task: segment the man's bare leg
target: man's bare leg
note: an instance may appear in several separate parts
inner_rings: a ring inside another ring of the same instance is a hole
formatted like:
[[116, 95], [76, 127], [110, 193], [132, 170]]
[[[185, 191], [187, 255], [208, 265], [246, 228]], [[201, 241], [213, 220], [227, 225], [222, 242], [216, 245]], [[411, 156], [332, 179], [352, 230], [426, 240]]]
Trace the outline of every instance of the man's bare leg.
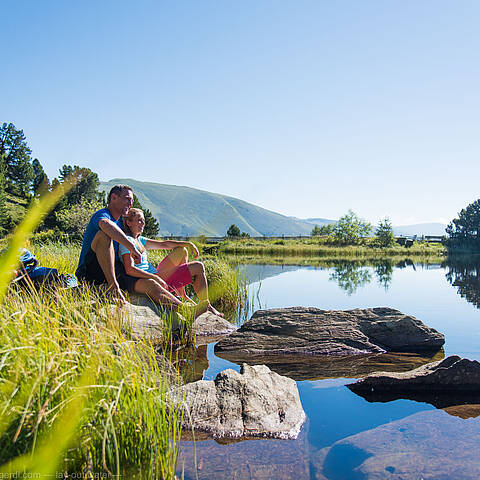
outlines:
[[115, 262], [115, 257], [112, 239], [106, 235], [103, 231], [98, 231], [91, 244], [91, 249], [95, 252], [99, 264], [103, 272], [108, 285], [109, 291], [113, 297], [117, 299], [118, 303], [121, 305], [125, 304], [125, 298], [120, 288], [116, 279], [114, 266]]

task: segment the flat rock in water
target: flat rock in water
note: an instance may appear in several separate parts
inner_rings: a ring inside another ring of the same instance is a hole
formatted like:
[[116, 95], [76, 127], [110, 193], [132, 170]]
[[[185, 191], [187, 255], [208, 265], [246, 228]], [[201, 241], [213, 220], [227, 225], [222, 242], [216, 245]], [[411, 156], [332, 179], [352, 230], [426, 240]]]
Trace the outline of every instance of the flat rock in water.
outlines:
[[402, 398], [431, 403], [438, 408], [443, 408], [455, 405], [480, 403], [480, 363], [452, 355], [441, 361], [428, 364], [407, 372], [399, 373], [391, 373], [381, 372], [370, 375], [347, 386], [354, 392], [371, 402], [378, 401], [384, 402]]
[[346, 479], [385, 480], [427, 479], [444, 480], [478, 480], [480, 469], [478, 451], [480, 447], [480, 419], [465, 419], [448, 415], [443, 410], [430, 410], [420, 412], [405, 418], [350, 436], [312, 454], [311, 463], [316, 480]]
[[185, 397], [184, 430], [192, 429], [208, 433], [214, 438], [228, 437], [233, 438], [248, 438], [263, 437], [289, 439], [296, 438], [305, 419], [305, 414], [301, 405], [298, 390], [295, 381], [272, 372], [265, 365], [249, 366], [244, 363], [240, 373], [230, 369], [220, 372], [213, 381], [202, 380], [182, 386]]
[[354, 355], [370, 353], [438, 351], [444, 343], [444, 336], [432, 328], [428, 327], [416, 318], [387, 307], [381, 307], [365, 309], [357, 309], [345, 311], [323, 310], [311, 307], [293, 307], [257, 311], [241, 328], [216, 344], [215, 349], [222, 357], [235, 360], [257, 356], [282, 355]]

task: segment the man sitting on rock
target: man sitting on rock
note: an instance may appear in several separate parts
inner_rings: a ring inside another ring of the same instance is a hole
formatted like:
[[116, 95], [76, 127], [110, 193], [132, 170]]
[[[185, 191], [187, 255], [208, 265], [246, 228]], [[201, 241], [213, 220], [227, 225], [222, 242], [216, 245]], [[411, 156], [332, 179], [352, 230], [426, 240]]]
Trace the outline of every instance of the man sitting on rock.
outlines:
[[107, 207], [99, 210], [92, 216], [84, 234], [80, 257], [76, 275], [78, 279], [85, 280], [98, 285], [106, 282], [110, 293], [121, 304], [125, 303], [125, 298], [119, 286], [115, 273], [115, 260], [117, 247], [116, 242], [127, 248], [135, 261], [141, 261], [141, 255], [134, 244], [124, 233], [122, 229], [122, 215], [126, 214], [133, 204], [133, 192], [131, 187], [127, 185], [114, 185], [108, 195]]

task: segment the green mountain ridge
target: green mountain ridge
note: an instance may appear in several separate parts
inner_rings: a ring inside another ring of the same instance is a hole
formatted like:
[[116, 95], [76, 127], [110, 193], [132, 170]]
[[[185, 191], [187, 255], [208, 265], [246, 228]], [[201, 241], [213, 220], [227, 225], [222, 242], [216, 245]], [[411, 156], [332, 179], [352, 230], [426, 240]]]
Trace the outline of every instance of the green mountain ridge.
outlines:
[[191, 187], [144, 182], [132, 179], [121, 179], [117, 178], [101, 183], [100, 188], [107, 193], [114, 184], [128, 184], [132, 187], [140, 202], [144, 207], [149, 209], [159, 222], [160, 235], [189, 235], [224, 236], [231, 223], [237, 225], [242, 231], [254, 236], [309, 235], [312, 229], [312, 224], [304, 220], [279, 214], [233, 197], [192, 188]]

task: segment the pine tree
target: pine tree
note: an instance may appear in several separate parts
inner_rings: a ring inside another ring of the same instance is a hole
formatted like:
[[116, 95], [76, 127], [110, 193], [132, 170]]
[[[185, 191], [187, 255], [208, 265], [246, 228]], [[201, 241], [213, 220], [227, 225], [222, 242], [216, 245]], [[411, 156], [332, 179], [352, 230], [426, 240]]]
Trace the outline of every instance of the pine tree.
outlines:
[[375, 234], [375, 238], [378, 244], [382, 247], [389, 247], [395, 245], [395, 240], [393, 232], [393, 228], [391, 223], [388, 217], [379, 222], [378, 226], [377, 226]]
[[32, 182], [32, 187], [31, 185], [32, 190], [35, 195], [40, 195], [49, 190], [50, 185], [49, 180], [39, 160], [35, 158], [32, 163], [32, 165], [34, 176]]
[[97, 174], [88, 168], [76, 166], [63, 165], [59, 172], [59, 176], [58, 178], [60, 182], [69, 181], [73, 181], [75, 184], [73, 188], [68, 192], [62, 200], [59, 209], [79, 204], [83, 201], [94, 203], [103, 202], [104, 198], [104, 193], [99, 191], [100, 182]]
[[17, 130], [12, 123], [3, 123], [0, 129], [0, 154], [4, 155], [5, 169], [5, 187], [7, 191], [13, 194], [25, 197], [29, 196], [30, 189], [34, 174], [33, 168], [31, 162], [31, 150], [27, 145], [25, 136], [22, 130]]

